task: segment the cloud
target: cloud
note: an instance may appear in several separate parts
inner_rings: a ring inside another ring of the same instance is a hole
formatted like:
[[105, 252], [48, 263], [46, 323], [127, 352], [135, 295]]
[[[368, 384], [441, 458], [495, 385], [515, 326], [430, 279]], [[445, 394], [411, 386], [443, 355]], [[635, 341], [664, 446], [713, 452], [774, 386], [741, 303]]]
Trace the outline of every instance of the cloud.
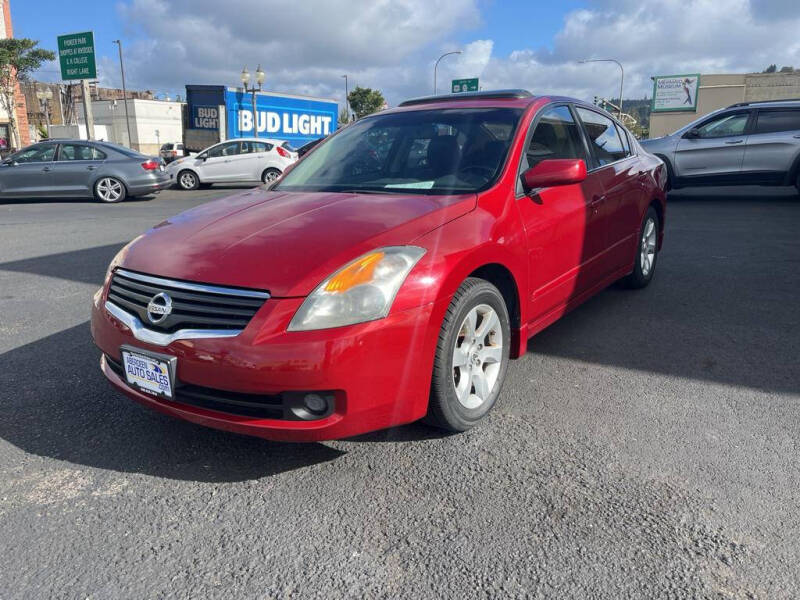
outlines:
[[[382, 89], [392, 106], [405, 98], [432, 93], [434, 59], [444, 52], [461, 49], [463, 53], [442, 59], [437, 73], [442, 92], [451, 78], [480, 77], [483, 89], [526, 87], [535, 93], [553, 93], [590, 99], [595, 95], [614, 97], [618, 94], [619, 70], [613, 63], [577, 64], [583, 58], [617, 58], [625, 67], [625, 97], [641, 97], [652, 92], [651, 76], [660, 74], [745, 72], [760, 71], [770, 64], [800, 66], [800, 18], [796, 0], [593, 0], [586, 8], [565, 13], [563, 24], [545, 47], [519, 42], [518, 50], [498, 56], [492, 38], [504, 32], [483, 30], [470, 41], [469, 34], [482, 26], [481, 10], [493, 10], [486, 0], [309, 0], [290, 2], [284, 0], [132, 0], [119, 11], [133, 41], [125, 46], [128, 87], [180, 93], [186, 83], [238, 85], [238, 74], [246, 64], [251, 71], [260, 63], [267, 74], [266, 89], [344, 99], [343, 74], [348, 73], [351, 90], [355, 84]], [[115, 56], [99, 57], [99, 73], [102, 84], [119, 86], [118, 65]], [[531, 3], [519, 15], [535, 24], [536, 4]]]
[[[589, 99], [595, 94], [610, 97], [618, 95], [619, 69], [612, 63], [577, 64], [577, 60], [589, 58], [615, 58], [625, 66], [626, 97], [641, 97], [652, 90], [651, 75], [680, 73], [734, 73], [760, 71], [770, 64], [800, 66], [800, 14], [796, 11], [796, 0], [787, 3], [752, 0], [624, 0], [594, 2], [591, 9], [582, 9], [567, 14], [562, 28], [554, 37], [552, 49], [523, 48], [507, 57], [494, 59], [487, 69], [487, 85], [527, 87], [537, 91], [546, 90]], [[790, 3], [795, 7], [794, 11], [788, 10]], [[763, 9], [769, 3], [771, 11]]]

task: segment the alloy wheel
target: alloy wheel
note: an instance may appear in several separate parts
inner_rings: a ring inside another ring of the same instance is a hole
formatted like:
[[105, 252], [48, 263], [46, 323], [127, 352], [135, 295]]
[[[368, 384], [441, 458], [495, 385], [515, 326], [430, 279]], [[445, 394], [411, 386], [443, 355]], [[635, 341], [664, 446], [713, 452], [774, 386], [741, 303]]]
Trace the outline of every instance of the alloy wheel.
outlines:
[[116, 202], [123, 196], [124, 190], [122, 183], [115, 179], [106, 177], [108, 178], [102, 178], [97, 184], [97, 193], [101, 200], [105, 202]]
[[642, 275], [647, 277], [652, 269], [655, 261], [656, 245], [656, 229], [654, 219], [648, 218], [644, 226], [640, 246], [640, 264]]
[[193, 189], [196, 185], [196, 176], [192, 173], [187, 171], [180, 175], [180, 185], [185, 189]]
[[494, 309], [485, 303], [472, 308], [462, 322], [455, 342], [452, 365], [452, 379], [458, 401], [467, 409], [476, 409], [487, 401], [498, 382], [502, 361], [504, 340], [500, 320]]

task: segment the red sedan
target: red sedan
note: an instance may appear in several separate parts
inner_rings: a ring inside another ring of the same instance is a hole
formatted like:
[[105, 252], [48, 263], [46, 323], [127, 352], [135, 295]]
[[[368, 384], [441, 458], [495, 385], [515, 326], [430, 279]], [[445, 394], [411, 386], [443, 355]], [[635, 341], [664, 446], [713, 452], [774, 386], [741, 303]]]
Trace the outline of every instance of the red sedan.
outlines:
[[434, 425], [461, 432], [487, 414], [499, 397], [509, 361], [525, 352], [527, 339], [618, 279], [634, 289], [646, 286], [653, 277], [664, 226], [666, 172], [661, 161], [643, 150], [631, 134], [606, 112], [570, 98], [534, 96], [520, 89], [417, 99], [359, 121], [325, 140], [272, 185], [206, 204], [164, 221], [127, 245], [111, 263], [104, 284], [94, 297], [91, 332], [102, 353], [101, 369], [114, 386], [132, 398], [159, 411], [203, 425], [278, 440], [318, 440], [338, 438], [427, 418]]

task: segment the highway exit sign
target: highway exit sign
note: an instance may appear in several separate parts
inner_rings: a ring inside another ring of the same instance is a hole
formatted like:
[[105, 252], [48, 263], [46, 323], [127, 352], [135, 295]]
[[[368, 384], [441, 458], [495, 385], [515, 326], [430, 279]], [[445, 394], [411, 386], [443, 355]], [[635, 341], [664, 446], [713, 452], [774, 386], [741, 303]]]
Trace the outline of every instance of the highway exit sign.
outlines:
[[88, 32], [69, 34], [58, 36], [58, 48], [62, 80], [97, 79], [93, 32]]
[[452, 88], [451, 86], [452, 93], [456, 93], [472, 91], [479, 91], [479, 78], [471, 78], [469, 79], [460, 79], [452, 80]]

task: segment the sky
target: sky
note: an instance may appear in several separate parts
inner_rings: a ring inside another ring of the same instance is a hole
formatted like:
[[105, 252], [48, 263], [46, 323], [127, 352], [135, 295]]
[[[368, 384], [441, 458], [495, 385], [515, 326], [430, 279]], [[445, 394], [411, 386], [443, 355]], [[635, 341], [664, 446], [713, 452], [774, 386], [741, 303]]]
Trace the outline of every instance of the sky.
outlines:
[[[479, 77], [482, 89], [525, 88], [536, 94], [562, 94], [590, 100], [595, 96], [617, 97], [621, 73], [614, 63], [579, 64], [580, 59], [613, 58], [624, 64], [625, 98], [642, 98], [652, 93], [651, 76], [690, 73], [727, 73], [760, 72], [770, 64], [800, 66], [800, 14], [796, 0], [305, 0], [290, 2], [283, 0], [82, 0], [78, 4], [61, 0], [10, 0], [15, 36], [39, 40], [41, 46], [55, 51], [57, 35], [94, 30], [100, 85], [121, 87], [116, 38], [123, 42], [127, 87], [183, 97], [185, 84], [240, 85], [239, 74], [245, 65], [252, 73], [259, 63], [266, 72], [265, 89], [344, 100], [344, 73], [350, 84], [380, 89], [392, 107], [404, 99], [433, 93], [434, 62], [442, 53], [459, 50], [463, 53], [443, 58], [438, 69], [439, 93], [447, 91], [452, 78]], [[35, 77], [44, 81], [59, 81], [58, 63], [47, 63]]]

